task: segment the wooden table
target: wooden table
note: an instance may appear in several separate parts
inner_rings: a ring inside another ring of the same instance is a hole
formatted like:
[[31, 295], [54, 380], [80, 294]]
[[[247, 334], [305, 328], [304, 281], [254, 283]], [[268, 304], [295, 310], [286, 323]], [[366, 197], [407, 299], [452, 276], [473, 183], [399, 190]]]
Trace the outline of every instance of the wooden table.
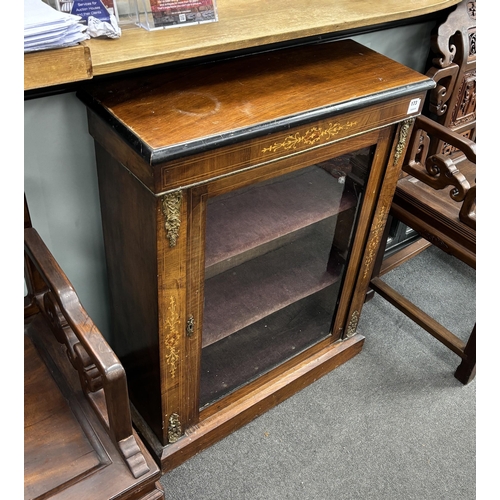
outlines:
[[174, 29], [158, 30], [149, 32], [141, 28], [124, 26], [121, 39], [91, 39], [76, 47], [24, 54], [24, 91], [91, 79], [96, 76], [149, 67], [176, 61], [299, 40], [303, 41], [311, 37], [331, 37], [421, 17], [456, 5], [460, 0], [421, 0], [417, 3], [388, 0], [384, 2], [373, 0], [338, 0], [333, 3], [328, 0], [318, 0], [314, 2], [279, 0], [217, 0], [219, 22]]

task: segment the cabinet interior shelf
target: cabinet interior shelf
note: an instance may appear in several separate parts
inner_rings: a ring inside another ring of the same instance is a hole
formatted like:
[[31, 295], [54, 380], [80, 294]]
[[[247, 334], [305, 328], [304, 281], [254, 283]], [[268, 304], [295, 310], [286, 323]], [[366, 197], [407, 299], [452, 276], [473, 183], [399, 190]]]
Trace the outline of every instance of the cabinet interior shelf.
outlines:
[[[339, 168], [348, 169], [348, 160], [341, 158], [320, 167], [316, 165], [259, 185], [229, 193], [212, 199], [208, 206], [206, 239], [205, 272], [206, 279], [254, 257], [257, 248], [260, 255], [282, 244], [282, 239], [306, 227], [346, 210], [354, 205], [356, 201], [353, 196], [342, 196], [345, 172]], [[329, 166], [331, 171], [326, 171]]]
[[344, 185], [339, 180], [343, 173], [336, 170], [332, 173], [318, 166], [313, 166], [282, 177], [276, 181], [237, 191], [228, 196], [214, 198], [207, 211], [207, 237], [205, 299], [203, 337], [203, 348], [220, 340], [302, 299], [328, 287], [340, 279], [340, 266], [333, 267], [328, 265], [338, 214], [353, 207], [356, 199], [349, 191], [343, 193]]
[[333, 315], [332, 297], [336, 296], [339, 285], [338, 281], [315, 295], [306, 297], [247, 327], [204, 348], [202, 358], [200, 389], [200, 407], [206, 406], [280, 365], [284, 360], [292, 358], [329, 335], [329, 328]]
[[[327, 271], [327, 260], [332, 243], [332, 233], [324, 230], [322, 225], [305, 233], [303, 237], [292, 242], [285, 246], [250, 261], [208, 280], [205, 285], [205, 305], [203, 335], [203, 343], [204, 347], [246, 327], [301, 299], [320, 291], [336, 282], [339, 278], [339, 272]], [[326, 220], [333, 226], [334, 218]]]
[[329, 334], [344, 261], [341, 249], [336, 249], [334, 240], [339, 214], [355, 210], [357, 200], [353, 187], [350, 154], [210, 199], [207, 209], [205, 296], [202, 344], [203, 348], [200, 393], [200, 405], [206, 406], [310, 347]]

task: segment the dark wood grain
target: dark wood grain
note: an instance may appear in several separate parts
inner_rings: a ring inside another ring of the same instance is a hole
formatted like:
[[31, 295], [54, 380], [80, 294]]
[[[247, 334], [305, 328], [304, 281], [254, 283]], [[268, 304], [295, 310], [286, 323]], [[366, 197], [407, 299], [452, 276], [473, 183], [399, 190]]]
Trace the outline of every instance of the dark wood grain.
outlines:
[[[156, 201], [142, 185], [138, 185], [104, 149], [97, 146], [96, 150], [104, 240], [108, 264], [107, 268], [109, 279], [111, 305], [115, 313], [112, 328], [112, 345], [128, 373], [130, 397], [132, 402], [147, 416], [151, 425], [157, 432], [161, 432], [160, 365], [158, 354], [158, 340], [156, 335], [158, 308], [156, 251]], [[123, 290], [128, 290], [128, 301], [123, 301], [121, 295]], [[120, 255], [120, 259], [115, 259], [113, 255]], [[99, 167], [106, 163], [106, 169]]]
[[[355, 331], [376, 251], [380, 241], [401, 164], [400, 157], [406, 144], [397, 134], [399, 122], [419, 116], [430, 79], [354, 42], [342, 41], [231, 59], [212, 64], [191, 65], [87, 87], [77, 94], [88, 106], [89, 130], [96, 144], [103, 223], [116, 335], [113, 340], [128, 372], [136, 420], [165, 472], [357, 354], [364, 338]], [[299, 242], [302, 236], [309, 246], [324, 239], [323, 260], [312, 283], [308, 267], [317, 251], [308, 252], [299, 261], [289, 253], [280, 256], [284, 245]], [[306, 179], [307, 167], [347, 162], [345, 187], [334, 177], [327, 181]], [[276, 312], [276, 332], [263, 342], [260, 329]], [[279, 184], [285, 175], [299, 179], [278, 201]], [[230, 379], [226, 387], [209, 380], [213, 371]], [[325, 302], [319, 299], [326, 284], [335, 289]], [[233, 332], [238, 354], [226, 349]], [[311, 317], [305, 314], [308, 299], [314, 302]], [[180, 224], [172, 242], [172, 219]], [[336, 228], [321, 226], [330, 216]], [[233, 205], [238, 190], [247, 194]], [[224, 360], [232, 358], [239, 375]], [[252, 281], [255, 294], [244, 294]], [[366, 157], [351, 166], [352, 157]], [[277, 255], [273, 265], [262, 264]], [[260, 222], [264, 231], [253, 231]]]

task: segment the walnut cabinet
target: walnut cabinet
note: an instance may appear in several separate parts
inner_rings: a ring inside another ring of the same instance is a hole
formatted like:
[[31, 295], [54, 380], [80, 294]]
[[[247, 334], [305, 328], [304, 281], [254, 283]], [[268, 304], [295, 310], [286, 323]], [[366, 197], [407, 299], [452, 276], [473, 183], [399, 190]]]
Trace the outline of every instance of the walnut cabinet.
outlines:
[[126, 368], [135, 424], [166, 472], [359, 353], [365, 340], [357, 325], [414, 117], [420, 113], [427, 90], [434, 86], [430, 79], [353, 41], [345, 40], [170, 67], [89, 85], [77, 94], [88, 107], [89, 130], [95, 143], [114, 332], [110, 343]]

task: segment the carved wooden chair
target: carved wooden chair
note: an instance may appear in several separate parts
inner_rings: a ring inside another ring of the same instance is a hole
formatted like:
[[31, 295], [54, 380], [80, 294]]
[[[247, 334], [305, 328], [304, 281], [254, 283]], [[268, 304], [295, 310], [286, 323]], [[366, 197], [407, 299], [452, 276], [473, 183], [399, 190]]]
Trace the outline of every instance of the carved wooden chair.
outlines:
[[[436, 80], [436, 87], [429, 96], [427, 116], [421, 116], [416, 119], [408, 144], [402, 175], [398, 183], [390, 214], [402, 223], [418, 232], [427, 243], [438, 247], [475, 269], [476, 263], [476, 54], [475, 1], [463, 1], [437, 29], [432, 39], [433, 65], [427, 73]], [[380, 249], [370, 287], [395, 306], [460, 357], [462, 361], [454, 376], [465, 385], [475, 377], [476, 326], [466, 343], [390, 287], [382, 280], [381, 276], [413, 255], [407, 250], [404, 258], [390, 257], [391, 263], [383, 262], [384, 248]], [[425, 247], [420, 244], [418, 252]]]
[[25, 277], [27, 292], [25, 297], [24, 374], [24, 498], [92, 499], [159, 500], [165, 497], [159, 481], [160, 470], [132, 428], [126, 377], [123, 367], [81, 304], [70, 282], [32, 225], [25, 199]]

